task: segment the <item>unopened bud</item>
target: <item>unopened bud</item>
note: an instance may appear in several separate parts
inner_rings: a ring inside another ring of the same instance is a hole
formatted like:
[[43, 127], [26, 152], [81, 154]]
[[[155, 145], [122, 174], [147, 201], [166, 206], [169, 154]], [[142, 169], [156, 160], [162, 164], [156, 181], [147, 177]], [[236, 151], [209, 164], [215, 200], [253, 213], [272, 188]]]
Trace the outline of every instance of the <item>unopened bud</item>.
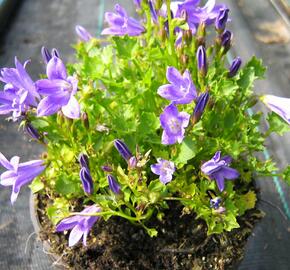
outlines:
[[81, 167], [85, 167], [89, 169], [89, 159], [87, 155], [83, 153], [81, 153], [78, 158], [79, 164], [80, 162]]
[[206, 76], [207, 70], [207, 60], [206, 51], [204, 46], [199, 46], [197, 51], [196, 58], [197, 56], [197, 61], [198, 69], [200, 73], [203, 77]]
[[189, 45], [190, 45], [192, 41], [192, 35], [193, 37], [192, 32], [189, 28], [189, 30], [185, 30], [183, 33], [184, 40], [188, 46]]
[[42, 139], [42, 137], [39, 133], [33, 126], [30, 122], [26, 122], [25, 127], [25, 129], [27, 132], [33, 139], [40, 140]]
[[84, 126], [87, 130], [90, 128], [88, 116], [86, 112], [83, 112], [81, 115], [81, 120]]
[[217, 30], [219, 34], [223, 33], [224, 29], [225, 31], [226, 24], [228, 20], [228, 17], [229, 9], [221, 9], [219, 14], [217, 18], [216, 19], [215, 25], [216, 29]]
[[135, 156], [133, 156], [129, 159], [128, 164], [128, 165], [130, 169], [134, 169], [137, 165], [137, 160]]
[[236, 57], [238, 58], [234, 59], [231, 65], [229, 70], [228, 77], [231, 78], [235, 76], [238, 72], [239, 68], [240, 69], [242, 62], [240, 57]]
[[126, 144], [122, 141], [118, 139], [114, 140], [114, 145], [115, 147], [118, 151], [121, 156], [127, 161], [132, 157], [132, 153], [131, 152], [128, 148]]
[[180, 58], [180, 60], [182, 64], [182, 65], [187, 66], [187, 65], [189, 62], [189, 57], [187, 55], [183, 54], [182, 54]]
[[90, 194], [92, 194], [93, 190], [93, 181], [91, 176], [90, 173], [89, 169], [85, 167], [82, 167], [80, 171], [80, 177], [85, 193]]
[[101, 165], [101, 169], [106, 172], [112, 172], [113, 170], [111, 166], [107, 165], [103, 165], [102, 167]]
[[109, 187], [113, 193], [118, 194], [120, 193], [120, 186], [117, 181], [115, 177], [112, 175], [108, 175], [107, 178], [109, 185]]
[[209, 100], [209, 93], [208, 91], [206, 92], [199, 95], [201, 96], [198, 97], [196, 105], [194, 109], [192, 120], [193, 125], [199, 121], [202, 115]]

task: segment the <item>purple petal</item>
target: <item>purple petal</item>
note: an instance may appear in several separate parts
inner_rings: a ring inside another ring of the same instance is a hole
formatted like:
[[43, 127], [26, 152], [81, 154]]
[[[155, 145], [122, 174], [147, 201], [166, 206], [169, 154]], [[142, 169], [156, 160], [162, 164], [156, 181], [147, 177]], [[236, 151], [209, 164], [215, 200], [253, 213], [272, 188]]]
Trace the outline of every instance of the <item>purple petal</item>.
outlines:
[[225, 166], [221, 169], [220, 173], [221, 172], [222, 173], [224, 178], [231, 180], [238, 178], [240, 176], [239, 172], [235, 169]]
[[13, 170], [13, 167], [3, 154], [0, 152], [0, 162], [2, 166], [9, 170]]
[[71, 90], [72, 86], [70, 83], [64, 80], [58, 79], [54, 80], [42, 79], [37, 81], [36, 82], [36, 86], [38, 91], [41, 95], [45, 95], [62, 96], [67, 95], [69, 94], [65, 91], [67, 90]]
[[79, 241], [82, 237], [84, 232], [83, 231], [79, 225], [76, 225], [71, 231], [69, 237], [69, 247], [71, 247], [78, 243]]
[[167, 134], [165, 130], [164, 130], [162, 134], [162, 138], [161, 141], [163, 145], [171, 145], [176, 143], [177, 139], [177, 137], [175, 136], [170, 135], [170, 136]]
[[167, 80], [171, 83], [175, 85], [179, 85], [183, 83], [183, 79], [181, 75], [177, 69], [173, 67], [168, 67], [167, 70], [166, 74]]
[[41, 100], [37, 108], [37, 115], [38, 117], [42, 116], [46, 116], [51, 115], [59, 111], [62, 106], [63, 103], [65, 103], [63, 99], [55, 98], [51, 97], [53, 96], [48, 96]]
[[221, 151], [217, 151], [213, 157], [212, 159], [216, 162], [218, 162], [220, 159], [221, 155]]
[[262, 97], [261, 98], [261, 99], [268, 108], [277, 114], [282, 118], [289, 124], [290, 124], [290, 98], [285, 98], [272, 95], [266, 95]]
[[180, 99], [182, 96], [178, 88], [177, 87], [170, 84], [166, 84], [159, 87], [157, 92], [158, 92], [159, 95], [164, 98], [172, 101]]
[[50, 58], [52, 59], [48, 62], [47, 67], [47, 75], [49, 80], [59, 79], [64, 80], [67, 78], [67, 74], [65, 66], [60, 58], [54, 56], [54, 57]]
[[216, 172], [218, 173], [214, 173], [212, 176], [212, 179], [213, 177], [216, 181], [218, 188], [221, 192], [224, 190], [225, 184], [224, 177], [222, 172]]
[[126, 11], [121, 5], [117, 4], [116, 3], [115, 8], [116, 13], [123, 17], [128, 17]]
[[23, 66], [17, 59], [15, 56], [15, 65], [19, 75], [19, 78], [21, 78], [21, 84], [24, 89], [28, 91], [33, 96], [39, 98], [39, 94], [37, 93], [35, 88], [34, 83], [31, 78], [26, 71]]
[[80, 117], [80, 107], [78, 102], [74, 96], [71, 96], [69, 101], [66, 106], [62, 106], [62, 111], [65, 116], [72, 119], [79, 119]]
[[159, 175], [161, 174], [161, 165], [159, 164], [153, 164], [149, 167], [151, 167], [151, 170], [154, 174]]
[[162, 183], [165, 184], [166, 184], [172, 180], [172, 174], [164, 174], [159, 176], [161, 177], [159, 178]]
[[12, 186], [16, 180], [17, 178], [17, 174], [15, 172], [11, 171], [7, 171], [3, 173], [2, 173], [0, 178], [1, 180], [0, 179], [0, 184], [4, 186]]
[[10, 163], [13, 167], [14, 171], [17, 172], [19, 164], [19, 162], [20, 158], [17, 156], [15, 156], [11, 158]]
[[223, 157], [222, 156], [221, 160], [224, 160], [227, 165], [231, 164], [232, 160], [232, 157], [228, 155]]
[[56, 227], [56, 231], [58, 232], [67, 230], [71, 229], [75, 226], [76, 226], [79, 220], [79, 216], [71, 216], [73, 217], [69, 217], [64, 219], [59, 223], [58, 224]]

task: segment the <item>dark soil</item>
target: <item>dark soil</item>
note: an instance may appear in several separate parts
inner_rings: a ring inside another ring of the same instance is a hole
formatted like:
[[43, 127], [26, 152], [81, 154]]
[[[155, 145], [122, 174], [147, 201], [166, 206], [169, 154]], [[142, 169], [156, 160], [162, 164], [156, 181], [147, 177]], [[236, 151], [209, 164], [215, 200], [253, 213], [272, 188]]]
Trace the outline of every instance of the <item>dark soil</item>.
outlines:
[[[166, 216], [168, 218], [163, 222], [155, 220], [155, 225], [158, 230], [158, 237], [150, 238], [141, 227], [136, 227], [125, 220], [117, 217], [111, 218], [106, 222], [100, 220], [93, 228], [88, 239], [88, 247], [83, 247], [82, 242], [72, 248], [68, 248], [68, 234], [58, 233], [54, 233], [54, 227], [42, 210], [38, 210], [39, 219], [42, 227], [40, 234], [41, 239], [49, 243], [52, 252], [61, 256], [61, 263], [66, 264], [68, 269], [95, 269], [110, 270], [114, 269], [127, 270], [155, 270], [168, 269], [173, 270], [177, 269], [210, 270], [236, 269], [238, 261], [242, 258], [245, 244], [248, 237], [251, 234], [254, 224], [263, 216], [259, 210], [250, 210], [243, 217], [239, 218], [240, 228], [235, 230], [218, 235], [206, 236], [206, 228], [204, 221], [195, 218], [195, 214], [182, 215], [182, 208], [176, 204], [171, 206]], [[40, 209], [44, 209], [49, 202], [47, 197], [40, 196], [37, 204]]]

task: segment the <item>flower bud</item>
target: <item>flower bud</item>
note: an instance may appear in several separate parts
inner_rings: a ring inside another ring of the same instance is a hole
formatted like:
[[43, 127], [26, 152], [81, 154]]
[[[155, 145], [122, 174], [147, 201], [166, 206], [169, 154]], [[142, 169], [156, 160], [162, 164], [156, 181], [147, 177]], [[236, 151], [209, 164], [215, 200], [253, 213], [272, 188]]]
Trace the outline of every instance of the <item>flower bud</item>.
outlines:
[[180, 63], [181, 61], [182, 65], [187, 66], [187, 65], [189, 62], [189, 57], [187, 55], [183, 54], [182, 54], [180, 58]]
[[137, 160], [135, 156], [133, 156], [129, 159], [128, 164], [128, 165], [130, 169], [134, 169], [137, 165]]
[[134, 0], [134, 2], [138, 9], [142, 8], [141, 7], [141, 0]]
[[26, 122], [25, 125], [25, 129], [26, 131], [33, 139], [40, 140], [42, 139], [42, 137], [39, 133], [33, 126], [30, 122]]
[[155, 6], [156, 10], [160, 10], [163, 4], [163, 0], [155, 0]]
[[132, 157], [132, 154], [125, 143], [118, 139], [114, 140], [114, 145], [117, 150], [122, 157], [127, 161]]
[[221, 35], [220, 40], [221, 38], [221, 44], [224, 48], [224, 53], [225, 53], [230, 49], [232, 42], [233, 35], [231, 31], [227, 30]]
[[82, 168], [83, 167], [87, 167], [85, 168], [89, 169], [89, 159], [87, 155], [83, 153], [81, 153], [78, 158], [79, 162]]
[[234, 77], [237, 73], [241, 66], [242, 62], [240, 57], [236, 57], [238, 58], [234, 59], [231, 65], [229, 70], [228, 77], [230, 78]]
[[208, 90], [207, 92], [200, 94], [197, 100], [197, 103], [194, 109], [194, 111], [192, 121], [193, 124], [197, 123], [200, 119], [204, 111], [209, 99], [209, 95]]
[[41, 52], [44, 63], [47, 64], [50, 60], [52, 58], [51, 54], [47, 48], [43, 46], [41, 49]]
[[90, 174], [90, 172], [87, 167], [82, 167], [80, 171], [80, 177], [85, 193], [90, 194], [92, 194], [93, 190], [93, 182], [92, 178]]
[[81, 120], [85, 128], [88, 130], [90, 126], [89, 123], [89, 121], [88, 116], [86, 112], [83, 112], [81, 115]]
[[109, 187], [113, 193], [118, 194], [120, 193], [120, 186], [117, 182], [114, 176], [110, 174], [107, 176], [108, 184], [109, 182]]
[[87, 42], [91, 40], [93, 38], [91, 34], [83, 27], [79, 25], [78, 24], [75, 28], [75, 30], [77, 34], [80, 39], [81, 40], [85, 42]]
[[149, 0], [148, 2], [150, 10], [151, 16], [152, 19], [155, 24], [158, 24], [158, 17], [156, 11], [154, 7], [154, 5], [152, 1], [153, 0]]
[[206, 75], [207, 71], [207, 62], [206, 51], [204, 46], [199, 46], [197, 52], [197, 56], [196, 54], [197, 59], [198, 69], [200, 73], [203, 77]]
[[190, 45], [192, 41], [192, 35], [193, 37], [192, 32], [189, 28], [189, 30], [185, 30], [183, 33], [184, 40], [188, 46], [189, 45]]
[[216, 19], [215, 25], [216, 29], [220, 34], [224, 32], [228, 18], [229, 9], [221, 9], [219, 14], [217, 18]]
[[205, 46], [205, 42], [206, 30], [206, 24], [203, 22], [201, 22], [198, 27], [196, 35], [196, 46]]
[[111, 166], [107, 165], [103, 165], [102, 167], [101, 165], [101, 169], [106, 172], [112, 172], [113, 170]]
[[166, 27], [161, 27], [160, 32], [159, 30], [159, 35], [163, 43], [166, 39], [167, 37], [167, 32], [165, 28]]

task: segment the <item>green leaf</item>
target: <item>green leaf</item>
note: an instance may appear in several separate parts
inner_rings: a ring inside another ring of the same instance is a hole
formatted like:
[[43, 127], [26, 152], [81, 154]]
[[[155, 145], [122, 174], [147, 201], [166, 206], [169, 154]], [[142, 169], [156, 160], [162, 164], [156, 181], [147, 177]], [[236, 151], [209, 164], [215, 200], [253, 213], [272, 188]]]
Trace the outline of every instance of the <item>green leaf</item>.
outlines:
[[272, 132], [274, 132], [280, 135], [281, 136], [285, 133], [290, 131], [290, 125], [284, 120], [279, 116], [275, 113], [273, 112], [269, 114], [267, 120], [269, 124], [270, 127], [268, 131], [266, 132], [269, 134]]
[[156, 132], [154, 131], [160, 127], [160, 125], [159, 118], [152, 112], [143, 112], [140, 117], [140, 122], [138, 130], [138, 134], [143, 135], [152, 133]]
[[61, 149], [60, 153], [63, 158], [63, 161], [66, 163], [70, 163], [74, 160], [75, 156], [74, 152], [67, 146], [64, 145]]
[[283, 173], [282, 179], [283, 178], [290, 186], [290, 165], [288, 165], [285, 169]]
[[55, 198], [54, 201], [53, 205], [47, 208], [47, 215], [54, 225], [58, 223], [61, 220], [65, 218], [69, 215], [69, 202], [64, 198]]
[[113, 39], [115, 43], [117, 52], [120, 58], [131, 58], [132, 51], [135, 45], [136, 45], [136, 41], [134, 39], [127, 36], [123, 37], [113, 37]]
[[186, 137], [188, 138], [185, 138], [180, 147], [180, 150], [175, 162], [180, 163], [184, 163], [184, 164], [189, 160], [195, 157], [197, 153], [201, 150], [201, 147], [199, 146], [197, 141], [193, 138]]
[[257, 58], [258, 57], [253, 56], [249, 62], [247, 63], [246, 68], [251, 67], [253, 67], [254, 73], [257, 78], [263, 78], [266, 71], [266, 67], [263, 65], [262, 60]]
[[58, 193], [63, 195], [74, 194], [76, 193], [81, 192], [80, 183], [80, 181], [73, 181], [75, 180], [71, 177], [66, 175], [62, 175], [58, 177], [55, 184], [55, 188]]
[[44, 189], [44, 185], [42, 181], [41, 182], [40, 178], [36, 178], [29, 186], [32, 192], [35, 193], [39, 192], [40, 190]]
[[156, 237], [158, 235], [158, 231], [156, 229], [152, 228], [146, 228], [146, 230], [150, 237]]

